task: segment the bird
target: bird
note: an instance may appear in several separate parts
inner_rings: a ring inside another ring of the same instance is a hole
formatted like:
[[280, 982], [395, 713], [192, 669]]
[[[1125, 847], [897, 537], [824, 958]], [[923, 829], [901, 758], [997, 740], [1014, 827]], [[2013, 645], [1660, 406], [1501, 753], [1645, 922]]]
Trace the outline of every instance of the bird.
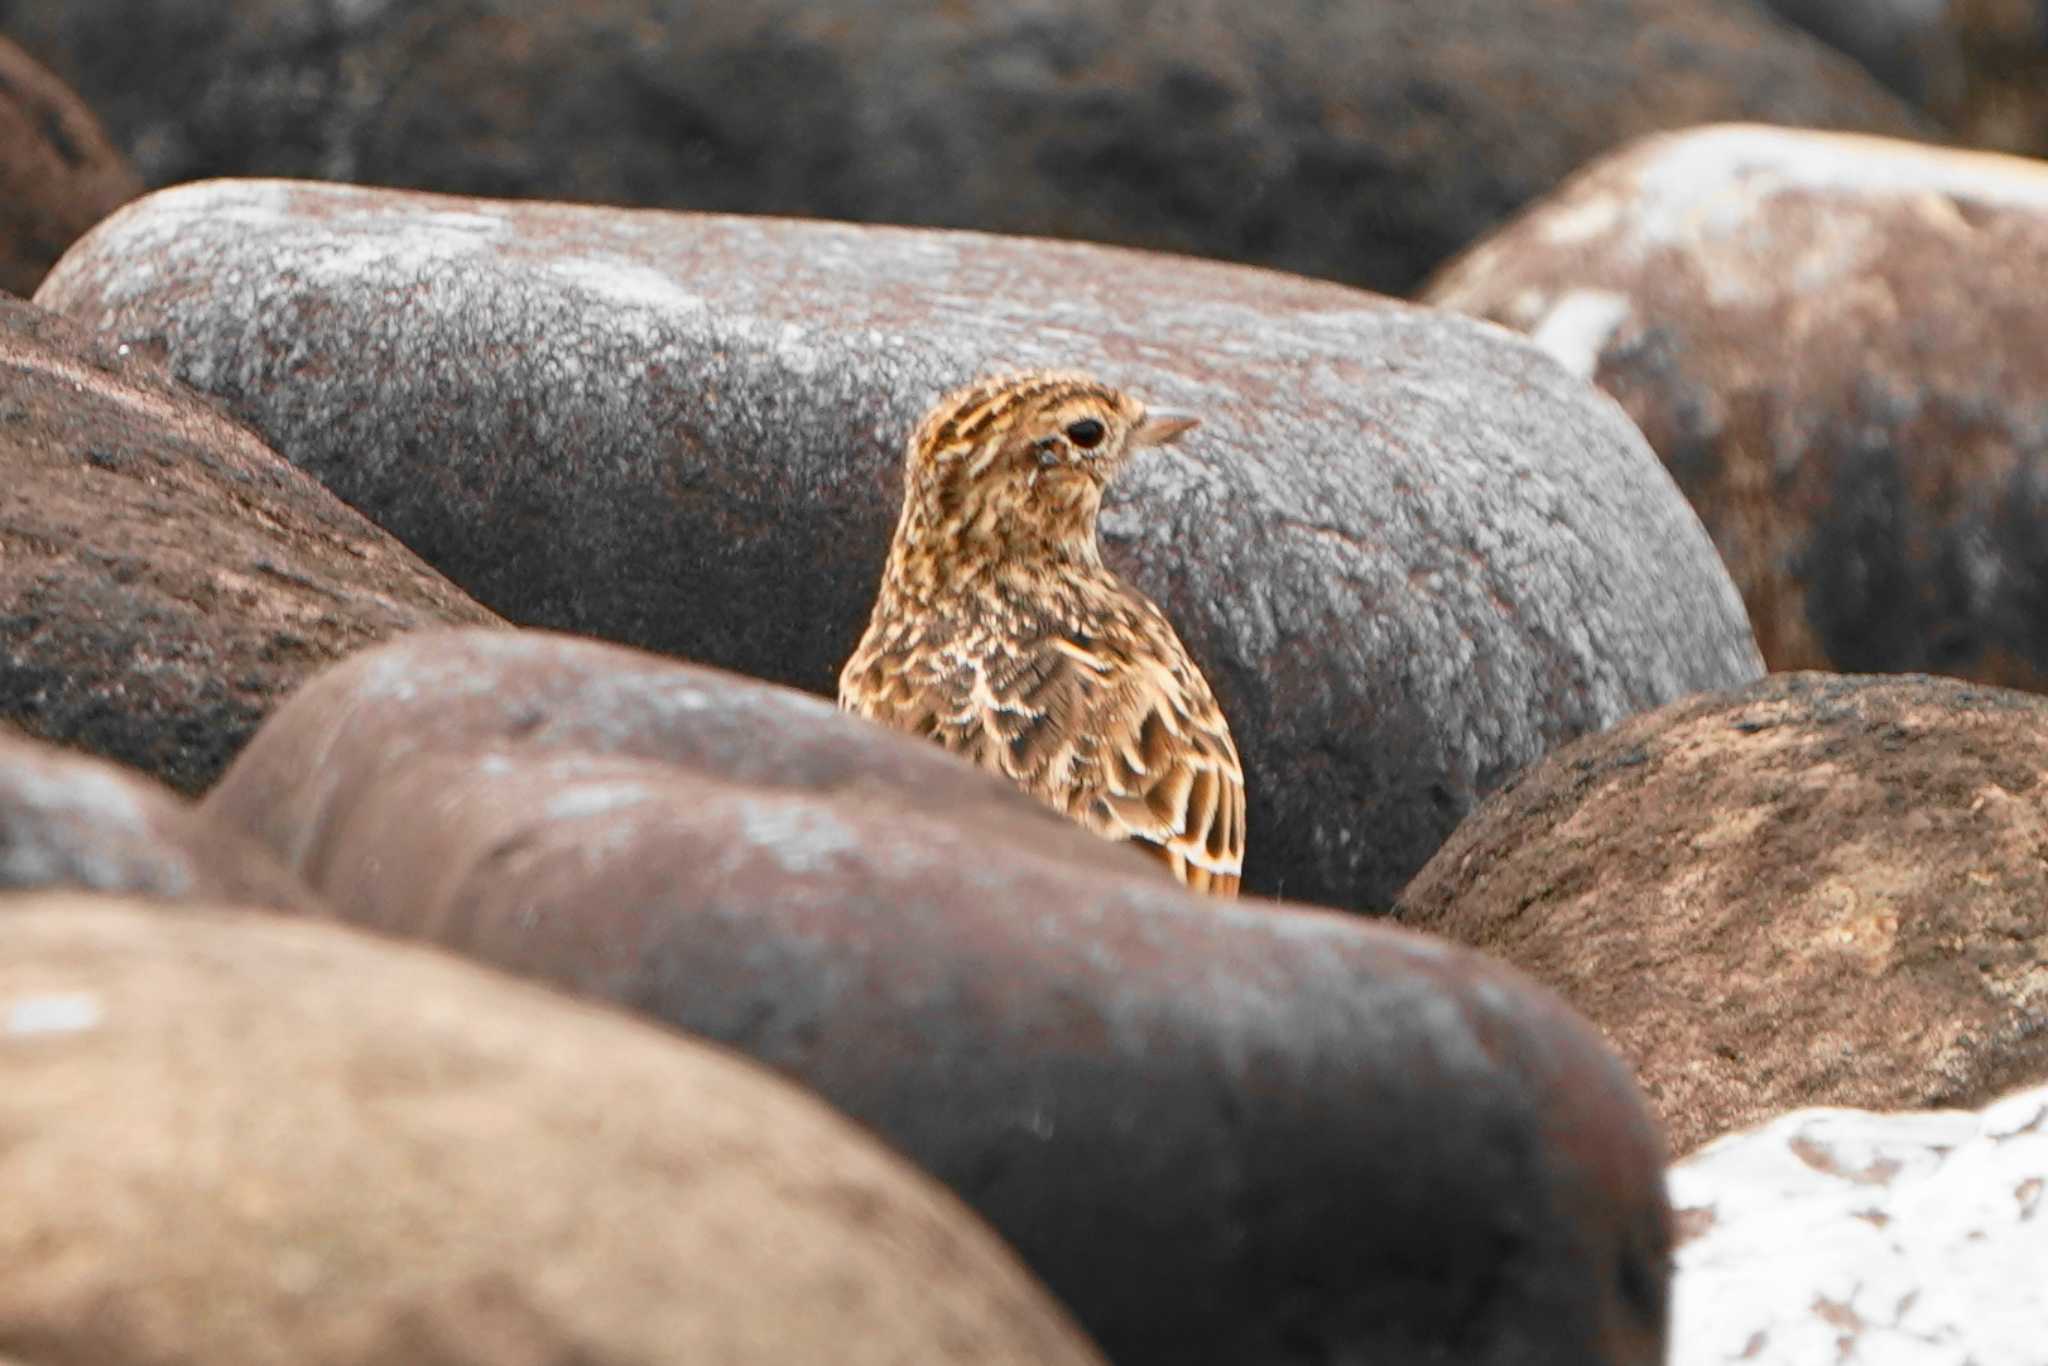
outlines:
[[867, 628], [838, 677], [840, 709], [932, 741], [996, 773], [1103, 838], [1130, 842], [1160, 860], [1188, 888], [1227, 898], [1238, 894], [1245, 846], [1245, 789], [1238, 749], [1210, 686], [1160, 608], [1103, 563], [1096, 528], [1104, 490], [1136, 451], [1172, 444], [1198, 423], [1192, 416], [1157, 410], [1083, 372], [1037, 370], [982, 379], [943, 395], [917, 425], [905, 446], [903, 502]]

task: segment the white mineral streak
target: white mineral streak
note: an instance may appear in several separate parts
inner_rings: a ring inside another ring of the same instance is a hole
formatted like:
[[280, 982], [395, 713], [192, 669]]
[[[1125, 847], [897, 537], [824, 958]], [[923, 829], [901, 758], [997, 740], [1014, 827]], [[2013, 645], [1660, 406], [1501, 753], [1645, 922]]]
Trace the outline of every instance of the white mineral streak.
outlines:
[[1678, 1251], [1670, 1366], [1810, 1366], [2044, 1366], [2048, 1361], [2048, 1086], [2013, 1095], [1982, 1111], [1882, 1114], [1836, 1109], [1803, 1110], [1711, 1144], [1672, 1169], [1669, 1188], [1683, 1225], [1701, 1227]]
[[103, 1012], [98, 997], [83, 993], [41, 995], [22, 998], [9, 1003], [4, 1014], [4, 1027], [0, 1027], [0, 1037], [17, 1038], [78, 1033], [95, 1028], [101, 1021]]

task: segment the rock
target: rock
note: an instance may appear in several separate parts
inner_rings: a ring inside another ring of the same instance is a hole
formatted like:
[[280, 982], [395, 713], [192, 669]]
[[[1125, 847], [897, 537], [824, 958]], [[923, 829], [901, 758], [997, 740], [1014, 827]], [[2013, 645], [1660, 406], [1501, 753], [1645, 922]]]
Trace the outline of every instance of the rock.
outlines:
[[1964, 144], [2024, 155], [2048, 156], [2048, 2], [2028, 0], [1769, 0], [1772, 9], [1856, 58], [1892, 88], [1929, 111]]
[[1803, 1104], [1879, 1107], [1975, 1106], [2019, 1084], [2048, 1081], [2048, 873], [2040, 835], [2048, 819], [2048, 700], [1944, 679], [1777, 675], [1739, 691], [1688, 699], [1562, 749], [1509, 784], [1470, 819], [1401, 896], [1401, 921], [1488, 950], [1553, 987], [1600, 1026], [1631, 1063], [1681, 1154], [1711, 1138]]
[[47, 303], [137, 345], [161, 346], [185, 380], [222, 397], [279, 448], [495, 609], [522, 623], [593, 633], [828, 694], [865, 624], [900, 501], [901, 444], [938, 393], [990, 367], [1076, 365], [1203, 415], [1202, 428], [1122, 478], [1103, 520], [1109, 559], [1164, 607], [1216, 689], [1248, 765], [1249, 891], [1382, 910], [1481, 793], [1558, 742], [1696, 689], [1746, 681], [1760, 668], [1738, 600], [1695, 518], [1620, 411], [1529, 345], [1491, 329], [1329, 285], [1184, 259], [978, 235], [488, 202], [264, 181], [163, 191], [122, 213], [71, 254], [40, 293]]
[[1768, 7], [1789, 21], [1856, 59], [1891, 89], [1924, 108], [1951, 108], [1960, 95], [1961, 56], [1948, 21], [1951, 12], [1961, 7], [1952, 0], [1774, 0], [1764, 0]]
[[1699, 509], [1741, 588], [1767, 662], [1775, 669], [1926, 670], [2039, 691], [2048, 682], [2048, 420], [2048, 317], [2034, 303], [2034, 282], [2048, 271], [2048, 166], [1894, 143], [1725, 126], [1640, 143], [1599, 164], [1456, 264], [1427, 291], [1429, 301], [1517, 326], [1617, 396]]
[[[209, 814], [227, 827], [247, 831], [317, 877], [384, 876], [377, 826], [415, 814], [381, 804], [380, 784], [411, 779], [406, 769], [433, 756], [448, 756], [486, 776], [479, 796], [521, 821], [534, 815], [533, 790], [493, 777], [510, 756], [566, 756], [564, 779], [586, 762], [667, 784], [685, 770], [716, 782], [848, 801], [868, 818], [939, 817], [976, 830], [993, 844], [1015, 845], [1095, 876], [1148, 876], [1176, 886], [1157, 860], [1090, 834], [1019, 790], [934, 747], [843, 715], [830, 704], [786, 688], [597, 641], [536, 631], [423, 631], [317, 675], [289, 704], [291, 718], [265, 729], [206, 800]], [[550, 816], [604, 816], [612, 804]], [[409, 904], [416, 890], [401, 881], [389, 890]]]
[[1393, 0], [1343, 6], [1308, 0], [1249, 7], [1232, 0], [1044, 0], [1025, 6], [994, 0], [761, 0], [739, 7], [608, 0], [545, 7], [526, 1], [157, 0], [144, 11], [125, 0], [68, 0], [61, 6], [0, 2], [0, 21], [76, 83], [119, 130], [154, 186], [218, 175], [285, 175], [488, 195], [961, 227], [1112, 242], [1242, 260], [1403, 293], [1445, 257], [1600, 152], [1631, 135], [1730, 118], [1909, 135], [1932, 126], [1847, 60], [1735, 0]]
[[169, 910], [55, 895], [10, 903], [0, 918], [0, 1131], [8, 1134], [8, 1161], [0, 1166], [0, 1340], [32, 1361], [298, 1363], [669, 1362], [1099, 1362], [1009, 1251], [943, 1191], [800, 1090], [723, 1053], [436, 955], [329, 926], [216, 909]]
[[1672, 1169], [1671, 1185], [1689, 1235], [1679, 1248], [1672, 1366], [1799, 1366], [1825, 1360], [1947, 1366], [2040, 1361], [2048, 1302], [2048, 1243], [2039, 1232], [2048, 1177], [2048, 1089], [2037, 1088], [2004, 1099], [1980, 1113], [1875, 1114], [1846, 1110], [1807, 1110], [1783, 1116], [1758, 1130], [1722, 1139]]
[[99, 340], [29, 304], [0, 299], [0, 598], [0, 712], [33, 735], [110, 757], [193, 793], [211, 781], [273, 703], [313, 670], [363, 645], [424, 624], [476, 624], [496, 619], [135, 348]]
[[[816, 754], [873, 752], [907, 775], [918, 745], [791, 694], [770, 708], [759, 685], [673, 664], [668, 677], [615, 649], [541, 634], [413, 637], [336, 666], [279, 709], [207, 801], [210, 812], [254, 821], [288, 855], [351, 921], [448, 947], [735, 1047], [815, 1090], [954, 1188], [1013, 1244], [1114, 1361], [1130, 1366], [1265, 1361], [1661, 1362], [1667, 1241], [1659, 1143], [1624, 1068], [1558, 1001], [1476, 955], [1354, 918], [1190, 896], [1157, 871], [1078, 864], [1068, 852], [1079, 831], [1020, 817], [1002, 826], [900, 797], [894, 782], [837, 775]], [[978, 809], [998, 811], [997, 781], [933, 752], [989, 792]], [[736, 716], [763, 738], [760, 755], [729, 746]]]
[[229, 825], [201, 815], [184, 800], [141, 777], [98, 760], [70, 754], [0, 729], [0, 892], [66, 887], [176, 900], [197, 899], [304, 912], [318, 911], [318, 899], [258, 842]]
[[92, 115], [71, 91], [6, 37], [0, 35], [0, 290], [29, 296], [61, 254], [84, 231], [142, 190], [140, 179]]

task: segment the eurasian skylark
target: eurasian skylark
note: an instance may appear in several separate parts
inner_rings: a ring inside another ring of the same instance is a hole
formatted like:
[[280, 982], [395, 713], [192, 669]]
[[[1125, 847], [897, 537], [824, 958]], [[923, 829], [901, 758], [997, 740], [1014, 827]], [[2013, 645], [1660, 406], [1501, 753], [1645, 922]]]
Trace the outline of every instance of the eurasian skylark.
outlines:
[[904, 503], [868, 630], [839, 677], [841, 708], [937, 742], [1010, 780], [1106, 839], [1134, 841], [1163, 860], [1190, 888], [1234, 896], [1240, 881], [1245, 835], [1243, 770], [1229, 729], [1205, 679], [1158, 608], [1104, 565], [1096, 538], [1103, 489], [1136, 449], [1170, 443], [1196, 424], [1192, 418], [1158, 412], [1084, 374], [1035, 372], [981, 381], [942, 397], [907, 443]]

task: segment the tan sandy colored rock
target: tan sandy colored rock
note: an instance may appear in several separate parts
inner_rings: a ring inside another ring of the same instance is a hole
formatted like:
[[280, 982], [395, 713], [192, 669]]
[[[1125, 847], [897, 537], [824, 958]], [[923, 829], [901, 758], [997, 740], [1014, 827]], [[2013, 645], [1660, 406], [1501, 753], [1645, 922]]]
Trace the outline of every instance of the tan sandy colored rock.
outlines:
[[475, 1363], [1087, 1363], [1100, 1361], [1002, 1245], [951, 1198], [814, 1099], [731, 1056], [443, 957], [332, 926], [215, 909], [154, 909], [86, 897], [0, 898], [0, 1341], [35, 1363]]
[[1694, 504], [1741, 591], [1764, 656], [1771, 668], [1934, 672], [2043, 691], [2048, 684], [2048, 343], [2048, 163], [1874, 138], [1728, 124], [1642, 140], [1596, 163], [1452, 265], [1425, 291], [1426, 301], [1513, 326], [1619, 399]]
[[1552, 986], [1595, 1022], [1630, 1061], [1679, 1154], [1721, 1134], [1799, 1106], [1975, 1107], [2017, 1085], [2048, 1081], [2048, 700], [1941, 678], [1776, 675], [1741, 690], [1684, 700], [1564, 748], [1515, 779], [1464, 824], [1401, 896], [1400, 919], [1496, 954]]

